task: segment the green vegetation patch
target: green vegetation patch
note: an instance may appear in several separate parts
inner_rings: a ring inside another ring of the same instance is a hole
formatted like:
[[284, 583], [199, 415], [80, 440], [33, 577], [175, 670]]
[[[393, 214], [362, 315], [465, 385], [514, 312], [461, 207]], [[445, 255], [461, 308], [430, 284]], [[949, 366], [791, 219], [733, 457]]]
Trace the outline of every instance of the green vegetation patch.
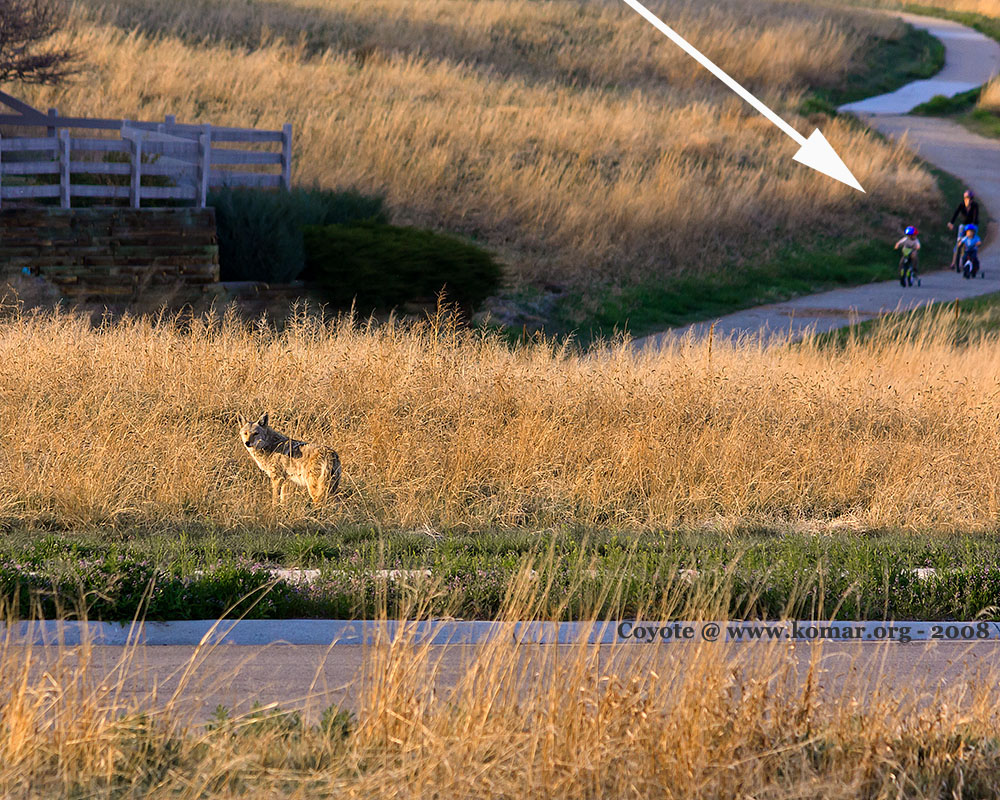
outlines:
[[[1000, 605], [1000, 542], [992, 535], [914, 535], [888, 531], [812, 535], [762, 529], [717, 533], [562, 530], [557, 531], [448, 533], [434, 538], [425, 534], [348, 528], [266, 534], [209, 531], [138, 536], [110, 543], [103, 534], [52, 534], [40, 539], [29, 532], [11, 532], [0, 557], [0, 595], [26, 617], [32, 609], [48, 616], [85, 614], [92, 619], [128, 621], [141, 609], [148, 619], [210, 619], [244, 613], [250, 618], [372, 618], [385, 603], [390, 616], [413, 608], [414, 601], [426, 601], [427, 613], [477, 619], [491, 619], [505, 607], [514, 578], [527, 567], [538, 570], [539, 586], [551, 586], [534, 615], [545, 618], [627, 617], [663, 607], [682, 608], [705, 591], [728, 593], [730, 617], [869, 619], [971, 619]], [[279, 566], [316, 570], [308, 581], [274, 572]]]
[[1000, 114], [985, 108], [978, 108], [977, 104], [981, 93], [981, 87], [949, 97], [939, 95], [915, 108], [911, 113], [927, 116], [946, 117], [953, 117], [974, 132], [989, 137], [1000, 138]]
[[974, 108], [981, 94], [981, 88], [976, 88], [950, 97], [942, 95], [937, 95], [930, 100], [915, 107], [911, 112], [912, 114], [928, 116], [944, 116], [967, 112]]
[[355, 225], [310, 226], [304, 229], [306, 268], [303, 276], [317, 285], [327, 301], [336, 307], [345, 308], [354, 303], [361, 314], [373, 309], [389, 309], [407, 302], [433, 303], [438, 293], [445, 291], [448, 300], [469, 309], [496, 291], [500, 283], [501, 268], [489, 253], [477, 246], [452, 237], [425, 230], [369, 222]]
[[981, 135], [996, 138], [1000, 138], [1000, 114], [983, 108], [976, 108], [963, 118], [959, 120], [971, 130]]

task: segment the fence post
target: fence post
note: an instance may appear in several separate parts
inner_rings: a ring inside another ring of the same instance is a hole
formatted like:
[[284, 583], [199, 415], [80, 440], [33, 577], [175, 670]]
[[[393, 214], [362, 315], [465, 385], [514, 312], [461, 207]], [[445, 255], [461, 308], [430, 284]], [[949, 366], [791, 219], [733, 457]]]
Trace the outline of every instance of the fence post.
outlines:
[[204, 132], [199, 136], [200, 150], [199, 187], [198, 196], [198, 207], [205, 208], [207, 204], [207, 195], [209, 187], [211, 164], [211, 136], [210, 125], [204, 125]]
[[132, 141], [131, 154], [132, 158], [131, 171], [130, 198], [130, 204], [132, 208], [140, 209], [141, 181], [141, 157], [142, 153], [141, 138], [137, 135]]
[[[55, 108], [49, 108], [47, 114], [48, 118], [53, 118], [58, 117], [58, 110]], [[56, 135], [56, 128], [53, 126], [49, 126], [47, 129], [47, 137], [52, 137]]]
[[282, 171], [281, 180], [283, 188], [289, 192], [291, 188], [291, 172], [292, 150], [292, 125], [289, 123], [284, 123], [282, 131], [282, 146], [281, 163]]
[[67, 209], [71, 208], [70, 145], [70, 131], [64, 128], [59, 131], [59, 153], [60, 175], [60, 204], [62, 208]]
[[169, 115], [165, 115], [165, 123], [172, 126], [176, 124], [176, 116], [172, 114], [167, 114]]
[[0, 207], [2, 207], [2, 176], [3, 172], [2, 165], [2, 136], [0, 136]]

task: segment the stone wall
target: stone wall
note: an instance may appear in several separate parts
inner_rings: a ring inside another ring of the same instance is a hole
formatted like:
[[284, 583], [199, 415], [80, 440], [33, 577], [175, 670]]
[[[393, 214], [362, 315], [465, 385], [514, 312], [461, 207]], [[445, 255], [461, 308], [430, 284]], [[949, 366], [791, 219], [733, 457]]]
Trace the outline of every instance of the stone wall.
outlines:
[[95, 208], [73, 209], [26, 207], [0, 209], [0, 278], [36, 276], [52, 286], [63, 299], [76, 303], [133, 303], [143, 298], [171, 305], [198, 302], [219, 294], [219, 262], [214, 210], [210, 208], [148, 209]]

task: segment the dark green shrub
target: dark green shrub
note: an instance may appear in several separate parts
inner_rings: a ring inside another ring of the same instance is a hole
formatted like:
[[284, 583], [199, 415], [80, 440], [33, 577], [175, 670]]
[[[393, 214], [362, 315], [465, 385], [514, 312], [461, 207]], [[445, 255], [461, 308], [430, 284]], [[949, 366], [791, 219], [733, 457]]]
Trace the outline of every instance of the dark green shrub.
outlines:
[[407, 301], [432, 302], [443, 288], [449, 301], [467, 307], [472, 307], [497, 290], [502, 272], [491, 254], [476, 246], [435, 232], [408, 227], [397, 227], [372, 221], [353, 225], [308, 226], [304, 232], [307, 268], [303, 276], [317, 284], [328, 302], [337, 307], [349, 307], [354, 300], [361, 313], [374, 309], [389, 309]]
[[387, 221], [382, 198], [362, 195], [356, 192], [296, 189], [276, 192], [237, 188], [214, 191], [209, 194], [208, 204], [215, 208], [219, 247], [221, 280], [238, 281], [288, 282], [298, 278], [304, 267], [302, 228], [308, 225], [324, 225], [346, 223], [362, 220]]

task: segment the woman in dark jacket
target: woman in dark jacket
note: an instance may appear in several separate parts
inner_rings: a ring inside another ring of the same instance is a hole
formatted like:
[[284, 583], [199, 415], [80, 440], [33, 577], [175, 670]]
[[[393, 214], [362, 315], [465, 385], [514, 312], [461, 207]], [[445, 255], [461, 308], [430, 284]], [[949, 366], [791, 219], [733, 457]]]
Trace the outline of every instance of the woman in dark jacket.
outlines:
[[951, 267], [957, 268], [956, 259], [958, 247], [963, 238], [966, 225], [979, 225], [979, 207], [972, 190], [966, 189], [962, 201], [955, 210], [948, 226], [949, 230], [954, 230], [954, 224], [960, 217], [961, 219], [958, 229], [956, 245], [953, 253]]

